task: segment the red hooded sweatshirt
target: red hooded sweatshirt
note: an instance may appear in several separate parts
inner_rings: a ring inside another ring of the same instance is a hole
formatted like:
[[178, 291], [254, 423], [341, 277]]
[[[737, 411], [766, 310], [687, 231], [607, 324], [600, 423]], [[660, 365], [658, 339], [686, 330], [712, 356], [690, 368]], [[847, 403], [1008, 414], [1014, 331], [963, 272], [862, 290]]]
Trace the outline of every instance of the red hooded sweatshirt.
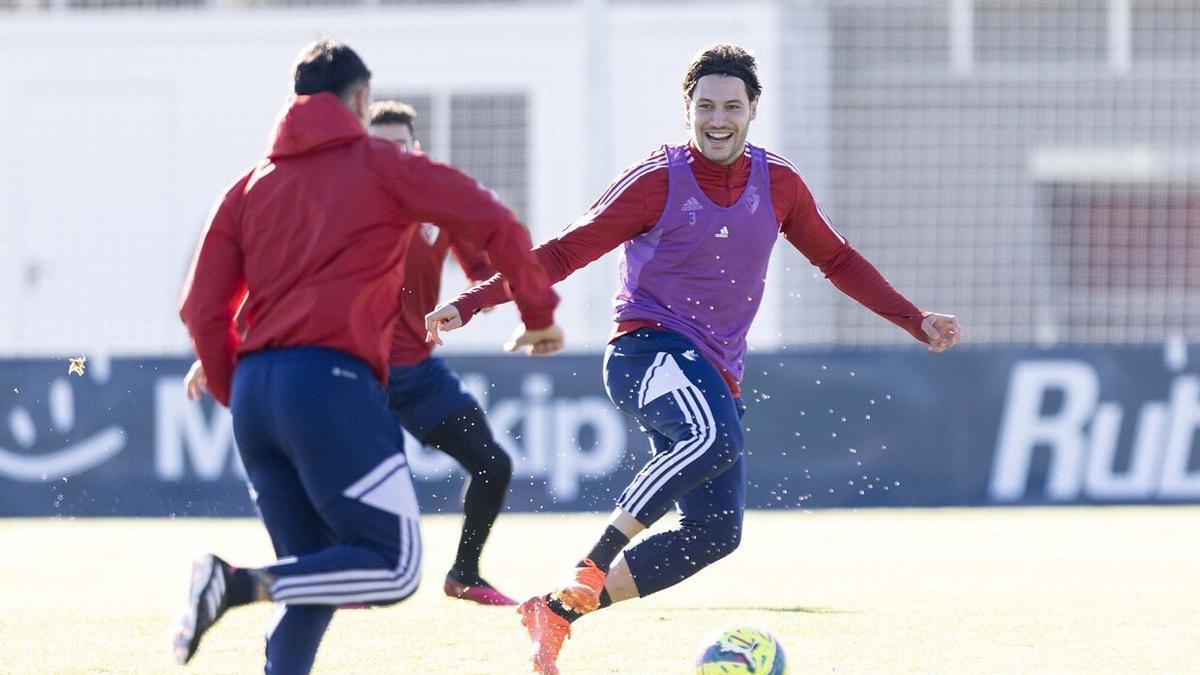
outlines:
[[331, 93], [295, 97], [279, 114], [268, 155], [232, 186], [216, 206], [198, 247], [182, 291], [180, 311], [206, 375], [208, 388], [216, 400], [227, 406], [237, 355], [264, 349], [297, 346], [324, 346], [348, 353], [369, 363], [384, 383], [404, 275], [403, 265], [409, 241], [419, 222], [431, 220], [470, 244], [486, 251], [500, 273], [508, 280], [525, 325], [533, 330], [550, 326], [557, 301], [546, 274], [530, 252], [530, 235], [510, 211], [470, 177], [421, 154], [403, 154], [394, 143], [369, 137], [362, 123]]

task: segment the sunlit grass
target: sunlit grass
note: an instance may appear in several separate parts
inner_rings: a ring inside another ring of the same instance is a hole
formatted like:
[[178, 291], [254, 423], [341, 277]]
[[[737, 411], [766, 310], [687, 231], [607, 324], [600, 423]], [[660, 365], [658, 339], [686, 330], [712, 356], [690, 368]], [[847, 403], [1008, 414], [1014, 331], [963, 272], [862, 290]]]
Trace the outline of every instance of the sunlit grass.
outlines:
[[[560, 663], [565, 672], [686, 673], [704, 638], [718, 628], [754, 623], [775, 633], [786, 647], [793, 672], [920, 673], [1041, 672], [1197, 672], [1200, 656], [1200, 507], [782, 512], [750, 513], [740, 550], [687, 582], [648, 599], [621, 604], [578, 621]], [[251, 520], [0, 520], [0, 673], [182, 673], [169, 659], [167, 627], [184, 599], [189, 561], [194, 554], [211, 550], [240, 565], [261, 563], [271, 556], [262, 526]], [[387, 609], [344, 611], [336, 616], [317, 660], [318, 673], [524, 672], [527, 643], [513, 610], [478, 607], [443, 597], [440, 584], [457, 540], [458, 517], [435, 516], [424, 519], [425, 584], [410, 601]], [[603, 517], [573, 515], [503, 515], [485, 554], [484, 573], [503, 590], [522, 597], [548, 588], [602, 530]], [[189, 672], [254, 672], [262, 670], [262, 637], [272, 607], [263, 605], [233, 610], [206, 637]]]

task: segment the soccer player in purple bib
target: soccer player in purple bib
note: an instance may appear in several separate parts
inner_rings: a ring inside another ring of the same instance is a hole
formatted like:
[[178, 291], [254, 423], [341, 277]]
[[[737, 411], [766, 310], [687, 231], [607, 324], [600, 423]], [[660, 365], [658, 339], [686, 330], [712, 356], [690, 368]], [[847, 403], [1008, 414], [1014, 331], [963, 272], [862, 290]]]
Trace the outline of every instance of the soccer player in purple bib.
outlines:
[[[781, 233], [842, 291], [940, 353], [956, 344], [962, 332], [955, 316], [922, 311], [896, 291], [830, 224], [793, 164], [745, 140], [761, 91], [753, 56], [737, 46], [720, 44], [700, 52], [689, 66], [682, 85], [691, 138], [687, 145], [666, 146], [623, 173], [590, 209], [557, 237], [534, 250], [554, 283], [620, 245], [620, 287], [614, 300], [616, 331], [603, 360], [606, 389], [613, 402], [637, 421], [649, 437], [654, 455], [620, 496], [603, 534], [559, 586], [520, 605], [520, 614], [533, 642], [532, 664], [539, 673], [557, 673], [556, 659], [572, 622], [592, 610], [671, 587], [733, 551], [739, 545], [744, 506], [745, 468], [741, 419], [745, 409], [740, 397], [747, 333], [761, 301], [771, 249]], [[432, 338], [440, 344], [439, 331], [458, 328], [480, 309], [508, 299], [503, 283], [495, 277], [431, 313], [425, 321]], [[674, 504], [681, 516], [678, 526], [626, 548], [632, 538], [666, 514]]]

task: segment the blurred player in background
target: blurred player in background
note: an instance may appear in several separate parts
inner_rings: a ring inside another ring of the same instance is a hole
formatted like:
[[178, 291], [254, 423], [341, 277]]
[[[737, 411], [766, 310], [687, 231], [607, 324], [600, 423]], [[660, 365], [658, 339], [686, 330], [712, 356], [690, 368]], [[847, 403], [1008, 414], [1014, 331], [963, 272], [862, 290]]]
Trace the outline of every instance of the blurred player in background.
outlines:
[[[585, 213], [558, 236], [535, 250], [554, 283], [621, 245], [620, 289], [614, 299], [616, 332], [605, 353], [605, 387], [614, 403], [637, 421], [650, 437], [653, 457], [620, 496], [604, 533], [561, 585], [522, 604], [519, 612], [533, 642], [533, 664], [540, 673], [555, 673], [558, 653], [574, 619], [615, 602], [651, 594], [678, 583], [733, 551], [740, 542], [744, 503], [745, 474], [740, 389], [748, 330], [761, 302], [770, 254], [780, 233], [846, 294], [940, 352], [956, 344], [961, 332], [954, 316], [923, 312], [901, 295], [832, 227], [794, 166], [783, 158], [745, 141], [761, 92], [754, 58], [742, 48], [717, 44], [698, 54], [683, 77], [683, 96], [691, 141], [685, 145], [665, 146], [623, 173]], [[426, 326], [435, 340], [439, 329], [455, 329], [482, 308], [505, 300], [503, 282], [495, 277], [428, 316]], [[674, 505], [680, 511], [680, 525], [626, 548], [630, 539], [662, 517]]]
[[[480, 283], [495, 274], [485, 254], [432, 223], [421, 223], [411, 239], [407, 253], [400, 314], [393, 335], [389, 369], [388, 400], [401, 425], [421, 443], [450, 455], [470, 473], [463, 498], [464, 523], [454, 564], [446, 576], [443, 588], [446, 595], [489, 605], [517, 605], [480, 576], [479, 565], [482, 549], [502, 506], [512, 475], [512, 461], [495, 440], [478, 402], [464, 390], [461, 381], [440, 358], [431, 355], [433, 344], [427, 340], [424, 318], [438, 304], [444, 261], [451, 251], [471, 283]], [[420, 151], [414, 133], [415, 109], [397, 101], [377, 101], [371, 105], [370, 134], [396, 143], [404, 152]]]
[[210, 554], [194, 564], [188, 607], [177, 628], [175, 650], [180, 663], [191, 659], [203, 634], [229, 607], [261, 600], [274, 600], [281, 610], [266, 637], [266, 671], [304, 674], [311, 669], [322, 635], [338, 605], [387, 605], [408, 598], [419, 584], [421, 548], [417, 502], [402, 445], [402, 434], [386, 404], [385, 380], [408, 242], [419, 222], [432, 220], [488, 251], [510, 282], [527, 329], [513, 341], [541, 352], [559, 348], [563, 336], [551, 320], [557, 298], [529, 249], [529, 234], [510, 211], [463, 173], [367, 135], [371, 73], [352, 48], [325, 38], [304, 49], [294, 67], [294, 95], [277, 119], [268, 154], [230, 188], [218, 204], [202, 236], [183, 290], [181, 312], [199, 359], [185, 381], [193, 398], [205, 389], [232, 411], [235, 437], [257, 507], [280, 559], [259, 569], [237, 568]]

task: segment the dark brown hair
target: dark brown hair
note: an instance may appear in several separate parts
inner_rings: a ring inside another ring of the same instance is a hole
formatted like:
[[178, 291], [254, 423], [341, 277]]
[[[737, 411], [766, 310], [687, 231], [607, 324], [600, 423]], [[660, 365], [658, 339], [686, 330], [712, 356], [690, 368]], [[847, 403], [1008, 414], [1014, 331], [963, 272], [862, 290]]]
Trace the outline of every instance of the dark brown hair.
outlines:
[[715, 44], [701, 51], [693, 60], [686, 71], [682, 84], [683, 94], [690, 99], [699, 80], [706, 75], [716, 74], [737, 77], [743, 81], [750, 101], [754, 101], [760, 96], [762, 88], [757, 75], [755, 58], [746, 50], [730, 44]]
[[295, 64], [293, 74], [295, 95], [304, 95], [329, 92], [343, 98], [359, 85], [369, 82], [371, 74], [362, 60], [350, 47], [331, 38], [321, 38], [308, 45], [299, 55]]

